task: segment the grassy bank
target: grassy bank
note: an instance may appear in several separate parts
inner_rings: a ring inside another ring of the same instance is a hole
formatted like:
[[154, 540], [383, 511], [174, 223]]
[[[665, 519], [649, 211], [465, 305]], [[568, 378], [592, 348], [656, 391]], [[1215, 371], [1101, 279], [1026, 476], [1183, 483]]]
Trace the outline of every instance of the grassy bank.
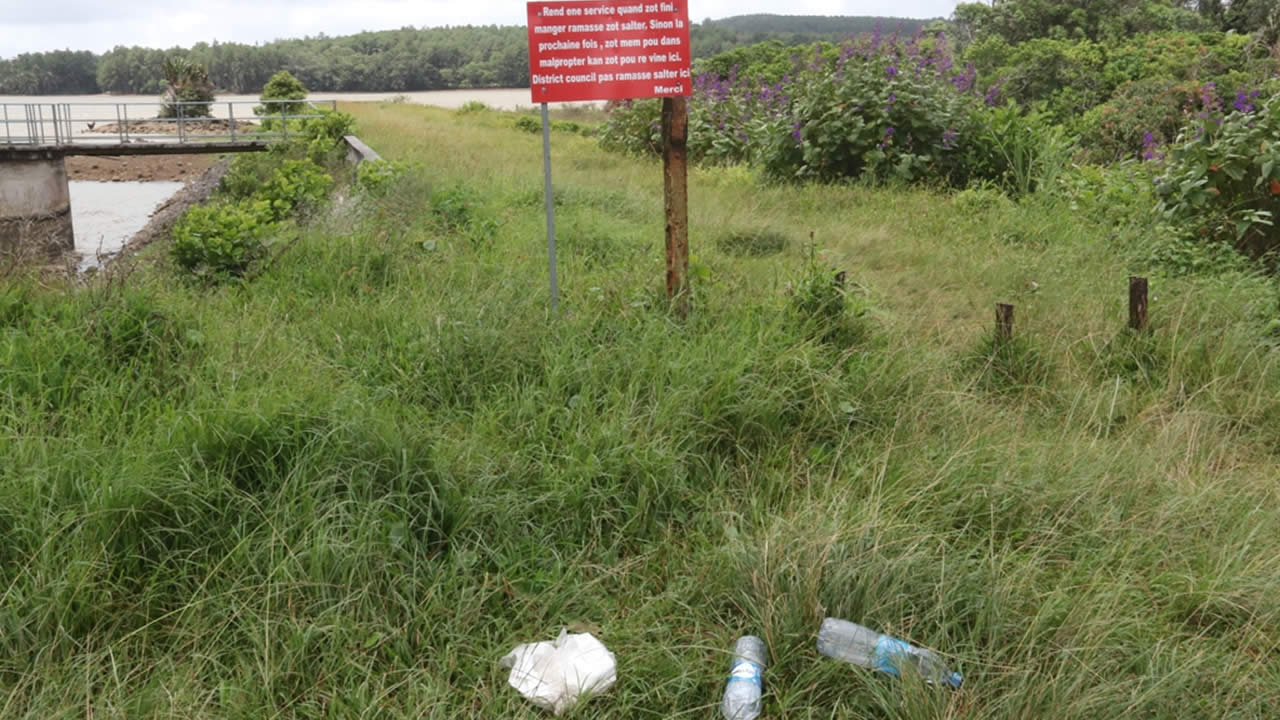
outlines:
[[[1169, 278], [1147, 261], [1145, 231], [1088, 223], [1066, 203], [966, 203], [929, 191], [843, 187], [764, 187], [740, 170], [696, 170], [691, 177], [691, 240], [697, 297], [690, 321], [674, 322], [662, 302], [661, 166], [601, 152], [589, 138], [557, 132], [554, 143], [563, 298], [560, 318], [547, 312], [539, 136], [514, 130], [510, 115], [355, 105], [361, 137], [385, 156], [417, 164], [386, 199], [342, 204], [303, 229], [283, 258], [250, 282], [205, 289], [180, 280], [162, 251], [126, 280], [69, 292], [10, 277], [0, 291], [0, 717], [540, 717], [512, 690], [496, 660], [519, 642], [552, 638], [564, 624], [592, 630], [619, 656], [619, 684], [576, 717], [710, 717], [719, 698], [734, 638], [750, 631], [771, 646], [765, 717], [1264, 717], [1280, 700], [1280, 512], [1276, 511], [1280, 397], [1274, 341], [1277, 294], [1269, 281], [1231, 270]], [[966, 676], [964, 690], [944, 693], [818, 658], [813, 639], [823, 615], [849, 618], [936, 649]], [[1128, 274], [1152, 275], [1152, 336], [1131, 338], [1123, 329]], [[848, 305], [839, 317], [806, 311], [837, 269], [848, 270]], [[993, 353], [989, 335], [994, 301], [1017, 304], [1017, 342]]]

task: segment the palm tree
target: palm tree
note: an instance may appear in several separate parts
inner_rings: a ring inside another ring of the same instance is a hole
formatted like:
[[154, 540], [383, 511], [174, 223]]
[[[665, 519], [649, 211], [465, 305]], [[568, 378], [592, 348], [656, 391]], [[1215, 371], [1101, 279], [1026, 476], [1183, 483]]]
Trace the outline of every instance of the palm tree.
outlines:
[[179, 105], [175, 103], [199, 102], [210, 103], [214, 100], [213, 91], [214, 87], [209, 78], [207, 70], [200, 64], [191, 62], [182, 57], [167, 57], [162, 66], [162, 72], [167, 88], [162, 98], [161, 117], [207, 117], [211, 116], [210, 105]]

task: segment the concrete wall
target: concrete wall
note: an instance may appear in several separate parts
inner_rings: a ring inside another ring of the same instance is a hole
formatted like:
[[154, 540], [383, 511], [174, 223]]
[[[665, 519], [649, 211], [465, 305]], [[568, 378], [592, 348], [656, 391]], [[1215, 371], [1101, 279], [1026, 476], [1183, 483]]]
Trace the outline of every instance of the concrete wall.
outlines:
[[347, 160], [354, 166], [358, 166], [361, 162], [377, 160], [381, 159], [379, 154], [368, 146], [356, 136], [352, 135], [343, 136], [343, 141], [346, 147]]
[[0, 149], [0, 253], [20, 253], [53, 257], [74, 249], [74, 236], [71, 216], [68, 180], [63, 155], [54, 151]]

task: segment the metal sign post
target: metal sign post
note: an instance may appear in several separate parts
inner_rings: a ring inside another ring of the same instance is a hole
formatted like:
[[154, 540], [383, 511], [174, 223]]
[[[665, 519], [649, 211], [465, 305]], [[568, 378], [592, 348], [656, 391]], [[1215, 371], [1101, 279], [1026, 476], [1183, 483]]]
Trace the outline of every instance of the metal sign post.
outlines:
[[554, 207], [552, 184], [550, 149], [550, 123], [547, 102], [542, 102], [541, 107], [544, 172], [545, 206], [546, 210], [551, 304], [553, 313], [557, 312], [558, 307], [557, 261], [555, 240]]

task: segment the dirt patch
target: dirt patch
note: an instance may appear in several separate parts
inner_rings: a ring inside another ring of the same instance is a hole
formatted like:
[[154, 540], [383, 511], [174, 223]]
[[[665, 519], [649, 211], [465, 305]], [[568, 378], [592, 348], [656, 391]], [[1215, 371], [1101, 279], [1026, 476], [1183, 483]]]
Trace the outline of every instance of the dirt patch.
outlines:
[[[118, 134], [123, 130], [132, 135], [178, 135], [180, 126], [176, 119], [166, 120], [148, 119], [150, 120], [134, 120], [123, 123], [111, 123], [100, 125], [95, 124], [86, 130], [91, 133]], [[207, 134], [228, 135], [234, 128], [238, 132], [251, 132], [257, 129], [257, 124], [248, 120], [202, 119], [200, 120], [183, 120], [181, 124], [181, 133], [194, 135]]]
[[107, 181], [193, 181], [220, 162], [219, 156], [208, 154], [187, 155], [115, 156], [66, 157], [66, 166], [70, 180]]

